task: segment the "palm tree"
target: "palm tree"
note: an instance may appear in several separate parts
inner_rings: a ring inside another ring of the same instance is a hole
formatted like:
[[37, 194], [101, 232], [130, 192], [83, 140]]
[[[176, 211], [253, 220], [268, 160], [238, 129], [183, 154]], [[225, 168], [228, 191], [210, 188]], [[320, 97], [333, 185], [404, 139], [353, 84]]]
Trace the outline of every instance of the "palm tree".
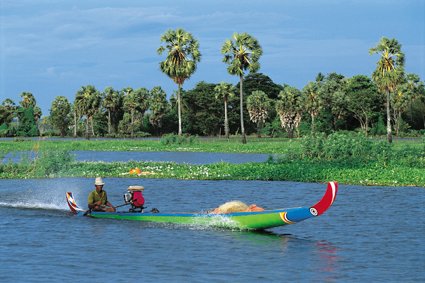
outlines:
[[32, 93], [30, 92], [22, 92], [19, 96], [19, 97], [23, 97], [23, 100], [19, 102], [23, 108], [30, 108], [31, 106], [33, 107], [36, 105], [36, 101]]
[[372, 76], [373, 81], [375, 82], [379, 89], [386, 92], [387, 96], [387, 138], [389, 143], [392, 143], [391, 128], [390, 101], [390, 92], [394, 91], [398, 85], [402, 83], [404, 79], [404, 55], [401, 51], [402, 44], [398, 42], [395, 38], [391, 39], [391, 40], [383, 36], [376, 46], [369, 49], [369, 55], [376, 53], [381, 56], [380, 60], [376, 63], [377, 69], [373, 71]]
[[[52, 125], [51, 127], [50, 121], [50, 117], [48, 116], [42, 116], [41, 118], [42, 132], [46, 132], [48, 127], [49, 128], [52, 129]], [[49, 126], [50, 124], [50, 127], [47, 126]]]
[[412, 94], [407, 85], [403, 84], [398, 86], [395, 91], [391, 92], [390, 96], [390, 100], [392, 107], [393, 111], [393, 115], [394, 127], [396, 131], [396, 135], [399, 136], [400, 124], [401, 116], [404, 111], [409, 107], [409, 104], [412, 98]]
[[280, 117], [282, 127], [284, 127], [288, 133], [288, 138], [293, 138], [293, 129], [299, 127], [301, 121], [303, 109], [301, 103], [301, 93], [296, 87], [285, 86], [284, 90], [279, 93], [279, 99], [276, 103], [276, 110]]
[[[71, 104], [71, 112], [73, 113], [74, 127], [73, 133], [73, 137], [76, 138], [77, 134], [77, 120], [80, 121], [81, 117], [82, 116], [78, 107], [78, 102], [76, 98], [74, 101], [74, 104]], [[77, 113], [79, 117], [77, 118]]]
[[262, 91], [253, 91], [251, 95], [247, 98], [247, 106], [250, 116], [251, 121], [257, 124], [257, 132], [258, 138], [261, 138], [261, 132], [262, 126], [267, 118], [270, 107], [270, 100], [266, 94]]
[[315, 130], [315, 123], [314, 119], [318, 114], [323, 107], [325, 102], [322, 96], [322, 92], [320, 91], [320, 87], [318, 82], [315, 82], [309, 81], [307, 85], [303, 88], [302, 92], [301, 101], [302, 106], [304, 107], [311, 116], [312, 122], [312, 133], [314, 136]]
[[3, 102], [2, 100], [2, 105], [6, 111], [4, 112], [2, 118], [0, 115], [0, 125], [3, 125], [1, 124], [6, 123], [8, 125], [10, 124], [16, 115], [15, 114], [16, 107], [14, 101], [9, 98], [6, 98]]
[[166, 97], [166, 92], [159, 86], [155, 86], [150, 92], [149, 110], [150, 110], [149, 120], [154, 127], [161, 128], [162, 126], [162, 120], [167, 111], [168, 111], [169, 107]]
[[40, 119], [40, 118], [42, 115], [42, 111], [40, 107], [38, 106], [34, 106], [33, 110], [34, 118], [36, 122], [37, 123]]
[[257, 72], [260, 68], [260, 63], [258, 61], [263, 52], [258, 40], [247, 33], [239, 33], [235, 32], [231, 38], [225, 41], [220, 52], [224, 55], [223, 62], [229, 65], [227, 69], [228, 73], [232, 75], [238, 75], [240, 78], [240, 115], [241, 123], [242, 143], [246, 145], [246, 140], [244, 128], [243, 115], [243, 81], [244, 71], [248, 70], [252, 73]]
[[63, 138], [69, 125], [70, 121], [68, 116], [71, 111], [71, 104], [65, 96], [57, 96], [53, 102], [51, 103], [50, 116], [50, 120], [55, 127], [59, 128], [61, 138]]
[[167, 49], [167, 55], [166, 60], [159, 63], [160, 67], [159, 68], [165, 75], [172, 79], [178, 86], [178, 105], [179, 130], [178, 134], [182, 135], [181, 119], [180, 96], [180, 89], [186, 79], [189, 79], [192, 74], [196, 71], [197, 63], [201, 61], [201, 54], [199, 50], [199, 42], [194, 38], [190, 32], [186, 32], [183, 28], [178, 28], [175, 30], [168, 29], [161, 37], [161, 42], [165, 42], [165, 47], [161, 45], [157, 50], [157, 52], [160, 56]]
[[408, 88], [412, 94], [412, 98], [410, 102], [410, 118], [411, 122], [413, 122], [412, 105], [413, 100], [418, 96], [418, 89], [417, 84], [419, 83], [420, 79], [418, 75], [413, 73], [410, 73], [406, 74], [407, 83], [406, 84]]
[[120, 96], [118, 91], [113, 89], [113, 87], [106, 87], [104, 91], [102, 93], [102, 105], [108, 112], [108, 117], [107, 115], [108, 121], [108, 134], [111, 134], [111, 112], [115, 112], [118, 110], [117, 108], [119, 105]]
[[81, 114], [85, 117], [86, 127], [86, 139], [88, 140], [90, 139], [89, 122], [93, 117], [93, 115], [99, 110], [101, 100], [99, 91], [96, 90], [94, 86], [90, 85], [82, 86], [80, 90], [76, 93], [76, 98], [74, 102], [74, 106], [76, 106]]
[[344, 78], [344, 76], [333, 73], [329, 74], [325, 82], [319, 83], [321, 85], [320, 89], [321, 95], [325, 101], [324, 102], [325, 106], [327, 106], [326, 110], [330, 112], [332, 117], [331, 128], [335, 131], [337, 120], [343, 120], [347, 113], [346, 107], [347, 105], [345, 92], [344, 90], [348, 84], [348, 80]]
[[235, 91], [235, 87], [230, 83], [223, 82], [219, 82], [221, 83], [215, 87], [214, 90], [215, 95], [216, 99], [222, 97], [224, 101], [225, 119], [224, 123], [225, 129], [225, 135], [226, 139], [229, 139], [229, 132], [228, 117], [227, 112], [228, 108], [227, 101], [228, 103], [228, 98], [233, 96]]
[[325, 76], [320, 72], [319, 72], [315, 79], [317, 83], [318, 81], [319, 85], [323, 85], [322, 84], [325, 79]]
[[139, 88], [134, 91], [131, 87], [127, 87], [129, 88], [125, 88], [121, 91], [127, 93], [124, 98], [124, 106], [130, 114], [131, 116], [131, 138], [134, 138], [134, 113], [135, 111], [139, 111], [143, 117], [144, 112], [148, 109], [148, 105], [149, 91], [145, 88]]
[[2, 100], [2, 105], [8, 109], [9, 111], [15, 104], [13, 100], [9, 98], [6, 98], [3, 102]]
[[419, 100], [420, 98], [421, 108], [422, 116], [424, 127], [425, 129], [425, 118], [423, 104], [424, 106], [425, 94], [425, 80], [424, 82], [420, 81], [417, 86], [418, 94]]

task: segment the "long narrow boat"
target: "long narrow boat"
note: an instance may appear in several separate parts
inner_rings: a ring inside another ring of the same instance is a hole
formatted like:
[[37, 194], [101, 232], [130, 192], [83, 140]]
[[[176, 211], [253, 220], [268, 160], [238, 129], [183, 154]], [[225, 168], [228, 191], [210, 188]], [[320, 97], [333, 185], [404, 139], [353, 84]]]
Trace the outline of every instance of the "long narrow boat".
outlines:
[[241, 212], [225, 214], [201, 213], [157, 213], [125, 212], [90, 212], [79, 207], [76, 203], [71, 192], [67, 192], [67, 202], [71, 210], [78, 216], [88, 216], [98, 218], [107, 218], [157, 222], [198, 225], [203, 225], [223, 227], [252, 230], [259, 230], [296, 223], [309, 218], [315, 217], [324, 213], [334, 202], [337, 192], [337, 182], [329, 182], [328, 186], [325, 194], [318, 203], [310, 207], [300, 207], [280, 209], [252, 212]]

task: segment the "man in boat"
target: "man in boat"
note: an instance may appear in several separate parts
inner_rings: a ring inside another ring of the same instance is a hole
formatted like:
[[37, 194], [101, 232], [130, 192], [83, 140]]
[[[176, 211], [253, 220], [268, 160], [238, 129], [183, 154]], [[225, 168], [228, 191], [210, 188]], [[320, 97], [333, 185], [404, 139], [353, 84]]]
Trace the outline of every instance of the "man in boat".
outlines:
[[92, 210], [92, 211], [105, 212], [116, 212], [115, 208], [108, 200], [106, 191], [103, 190], [103, 187], [104, 183], [101, 177], [97, 177], [94, 184], [96, 188], [95, 190], [91, 192], [88, 198], [88, 208]]

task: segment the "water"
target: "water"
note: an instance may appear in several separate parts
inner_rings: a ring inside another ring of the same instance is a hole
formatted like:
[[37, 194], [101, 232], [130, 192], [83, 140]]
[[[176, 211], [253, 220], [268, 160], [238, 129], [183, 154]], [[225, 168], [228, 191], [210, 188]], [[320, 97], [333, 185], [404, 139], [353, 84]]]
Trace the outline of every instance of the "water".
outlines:
[[[93, 179], [81, 178], [65, 178], [61, 179], [17, 180], [0, 179], [0, 252], [0, 282], [87, 282], [94, 281], [129, 282], [140, 281], [147, 282], [170, 281], [211, 282], [215, 281], [234, 282], [294, 281], [299, 282], [327, 281], [346, 282], [425, 282], [423, 236], [425, 220], [423, 216], [424, 188], [339, 186], [339, 192], [334, 204], [324, 215], [292, 225], [274, 228], [264, 232], [235, 231], [208, 227], [75, 217], [68, 209], [65, 199], [65, 191], [73, 191], [76, 202], [85, 207], [89, 192], [94, 189]], [[157, 207], [161, 212], [174, 211], [190, 212], [214, 208], [227, 201], [237, 199], [249, 204], [254, 203], [266, 209], [297, 206], [309, 206], [315, 204], [325, 192], [326, 184], [286, 182], [244, 181], [205, 181], [105, 178], [105, 188], [113, 205], [123, 204], [122, 196], [128, 185], [142, 185], [146, 187], [144, 194], [148, 208]]]
[[[126, 162], [130, 160], [141, 161], [160, 161], [164, 162], [169, 161], [178, 163], [201, 164], [210, 164], [225, 161], [223, 162], [242, 164], [240, 163], [255, 162], [264, 162], [268, 159], [268, 154], [229, 153], [217, 153], [195, 152], [184, 152], [162, 151], [153, 152], [141, 151], [122, 151], [118, 152], [114, 151], [71, 151], [70, 154], [75, 154], [76, 156], [75, 161], [95, 161], [112, 162], [116, 161], [121, 162]], [[26, 152], [18, 152], [13, 155], [11, 154], [7, 154], [5, 159], [3, 159], [3, 163], [7, 163], [9, 159], [14, 162], [19, 162], [22, 153], [28, 154], [32, 159], [37, 152]]]

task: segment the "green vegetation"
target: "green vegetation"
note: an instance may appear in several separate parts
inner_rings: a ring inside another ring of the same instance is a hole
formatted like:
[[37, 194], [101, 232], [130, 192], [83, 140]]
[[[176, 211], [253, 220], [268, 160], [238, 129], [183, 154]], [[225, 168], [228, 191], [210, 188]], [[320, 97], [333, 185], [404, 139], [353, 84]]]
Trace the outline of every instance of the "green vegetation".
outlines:
[[[269, 180], [315, 182], [327, 182], [333, 179], [341, 184], [393, 186], [425, 186], [425, 160], [424, 156], [425, 148], [425, 139], [412, 141], [396, 141], [391, 144], [384, 140], [374, 140], [360, 136], [354, 137], [338, 134], [333, 134], [325, 138], [323, 134], [316, 133], [315, 137], [311, 136], [296, 140], [273, 142], [264, 141], [243, 145], [234, 140], [206, 141], [199, 141], [189, 137], [171, 136], [160, 141], [147, 141], [151, 146], [155, 145], [156, 149], [173, 147], [182, 150], [205, 151], [215, 145], [216, 149], [225, 148], [230, 152], [239, 146], [244, 147], [255, 144], [255, 148], [251, 146], [251, 152], [262, 151], [267, 144], [268, 150], [280, 155], [270, 156], [266, 162], [238, 164], [220, 163], [200, 165], [178, 164], [171, 162], [150, 162], [138, 161], [106, 163], [102, 162], [75, 162], [73, 156], [62, 150], [42, 152], [45, 143], [56, 148], [60, 143], [43, 141], [39, 143], [39, 147], [36, 159], [31, 162], [27, 154], [22, 154], [20, 163], [9, 162], [0, 165], [0, 178], [35, 178], [58, 177], [97, 177], [167, 178], [208, 180]], [[142, 150], [146, 144], [137, 148], [125, 148], [135, 141], [114, 141], [115, 145], [112, 149], [117, 150]], [[81, 141], [82, 143], [72, 142], [62, 143], [73, 150], [77, 144], [83, 146], [94, 145], [100, 142]], [[130, 169], [140, 168], [146, 175], [129, 174]], [[18, 143], [22, 146], [32, 146], [33, 142]], [[0, 157], [4, 156], [6, 151], [1, 150]], [[119, 142], [124, 142], [120, 147]]]

